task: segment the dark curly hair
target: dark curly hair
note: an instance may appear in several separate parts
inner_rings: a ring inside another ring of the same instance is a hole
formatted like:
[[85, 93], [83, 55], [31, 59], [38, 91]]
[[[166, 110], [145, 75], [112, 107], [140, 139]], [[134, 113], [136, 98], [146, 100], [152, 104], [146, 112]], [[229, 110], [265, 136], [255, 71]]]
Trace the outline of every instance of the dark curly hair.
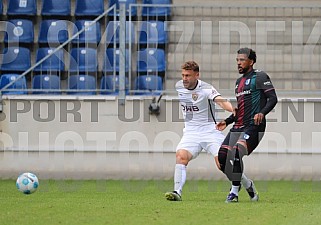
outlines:
[[242, 48], [237, 51], [238, 54], [243, 54], [247, 55], [247, 56], [251, 61], [252, 59], [255, 64], [256, 62], [256, 53], [253, 49], [249, 48], [245, 47], [247, 48]]

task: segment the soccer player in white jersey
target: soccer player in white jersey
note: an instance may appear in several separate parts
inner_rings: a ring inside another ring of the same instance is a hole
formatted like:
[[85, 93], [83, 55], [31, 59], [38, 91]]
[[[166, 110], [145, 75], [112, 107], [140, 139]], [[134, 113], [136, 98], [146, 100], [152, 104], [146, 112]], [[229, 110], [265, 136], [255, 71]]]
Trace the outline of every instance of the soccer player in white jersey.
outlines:
[[[165, 193], [165, 199], [172, 201], [182, 201], [182, 190], [186, 180], [186, 167], [191, 160], [196, 158], [203, 149], [214, 156], [214, 161], [219, 169], [218, 152], [221, 144], [225, 138], [221, 131], [217, 130], [215, 124], [214, 112], [211, 111], [210, 101], [213, 101], [225, 110], [233, 112], [233, 108], [230, 102], [223, 98], [217, 90], [212, 85], [200, 80], [199, 67], [197, 63], [193, 61], [187, 61], [182, 66], [182, 79], [176, 83], [176, 88], [179, 98], [185, 123], [185, 125], [182, 138], [176, 149], [176, 162], [174, 176], [174, 191]], [[244, 175], [241, 179], [247, 179]]]

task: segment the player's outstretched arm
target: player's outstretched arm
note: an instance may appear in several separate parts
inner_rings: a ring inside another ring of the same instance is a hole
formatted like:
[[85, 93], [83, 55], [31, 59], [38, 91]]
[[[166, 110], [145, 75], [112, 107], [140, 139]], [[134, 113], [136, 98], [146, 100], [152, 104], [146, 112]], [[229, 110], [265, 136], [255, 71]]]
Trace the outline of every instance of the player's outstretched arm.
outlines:
[[230, 112], [233, 112], [233, 108], [231, 103], [226, 99], [222, 98], [224, 97], [218, 96], [214, 99], [214, 102], [220, 106], [221, 108]]

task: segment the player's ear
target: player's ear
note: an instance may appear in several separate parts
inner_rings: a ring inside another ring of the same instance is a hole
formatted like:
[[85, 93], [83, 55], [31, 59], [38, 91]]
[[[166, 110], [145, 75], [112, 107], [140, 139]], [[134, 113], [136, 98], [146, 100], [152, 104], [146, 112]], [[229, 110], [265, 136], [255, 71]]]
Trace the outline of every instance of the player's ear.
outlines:
[[254, 64], [254, 60], [249, 60], [251, 61], [250, 64], [252, 67]]

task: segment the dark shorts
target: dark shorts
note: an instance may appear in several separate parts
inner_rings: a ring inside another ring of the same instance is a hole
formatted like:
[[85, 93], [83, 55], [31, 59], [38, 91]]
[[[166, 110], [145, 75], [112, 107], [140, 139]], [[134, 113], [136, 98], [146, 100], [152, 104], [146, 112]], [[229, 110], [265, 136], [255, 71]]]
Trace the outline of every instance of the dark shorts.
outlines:
[[241, 128], [236, 129], [232, 128], [224, 140], [221, 147], [225, 148], [232, 149], [238, 141], [245, 141], [247, 145], [247, 155], [250, 155], [256, 147], [257, 147], [263, 136], [265, 131], [265, 124], [261, 124], [263, 125], [257, 126], [253, 125]]

